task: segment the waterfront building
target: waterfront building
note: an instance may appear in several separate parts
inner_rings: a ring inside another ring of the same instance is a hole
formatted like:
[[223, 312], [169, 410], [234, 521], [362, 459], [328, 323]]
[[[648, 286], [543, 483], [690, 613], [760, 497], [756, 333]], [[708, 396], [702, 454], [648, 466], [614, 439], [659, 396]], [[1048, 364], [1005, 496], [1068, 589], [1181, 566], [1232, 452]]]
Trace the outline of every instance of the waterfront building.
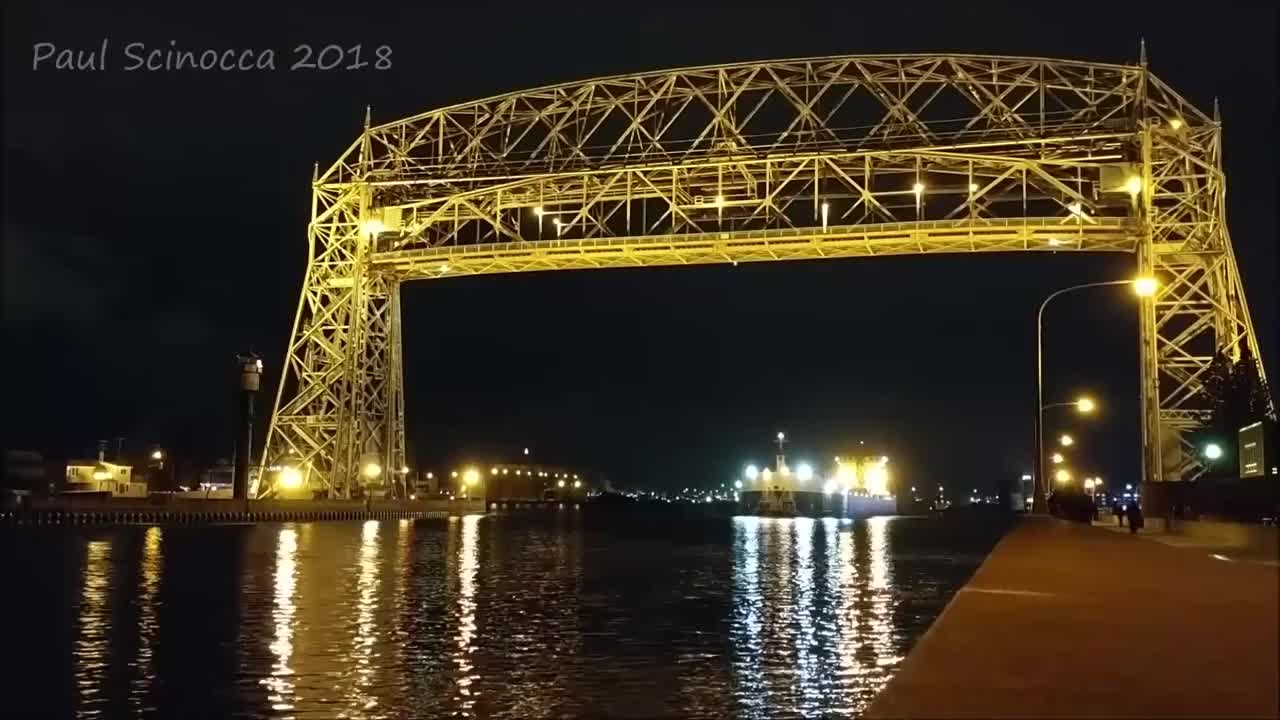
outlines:
[[65, 493], [108, 493], [114, 497], [147, 497], [147, 483], [134, 481], [132, 466], [105, 461], [100, 453], [99, 460], [72, 460], [67, 462], [65, 474]]

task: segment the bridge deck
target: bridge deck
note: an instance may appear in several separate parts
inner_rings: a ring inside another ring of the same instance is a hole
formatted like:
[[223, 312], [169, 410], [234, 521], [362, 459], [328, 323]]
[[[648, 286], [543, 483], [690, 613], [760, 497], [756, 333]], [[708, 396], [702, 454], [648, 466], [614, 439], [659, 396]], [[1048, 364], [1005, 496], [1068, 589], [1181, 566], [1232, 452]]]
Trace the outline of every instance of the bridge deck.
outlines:
[[1267, 565], [1217, 560], [1204, 551], [1173, 547], [1114, 532], [1047, 519], [1027, 519], [1004, 538], [910, 654], [898, 673], [869, 709], [868, 717], [971, 717], [996, 718], [1079, 717], [1280, 717], [1280, 571]]

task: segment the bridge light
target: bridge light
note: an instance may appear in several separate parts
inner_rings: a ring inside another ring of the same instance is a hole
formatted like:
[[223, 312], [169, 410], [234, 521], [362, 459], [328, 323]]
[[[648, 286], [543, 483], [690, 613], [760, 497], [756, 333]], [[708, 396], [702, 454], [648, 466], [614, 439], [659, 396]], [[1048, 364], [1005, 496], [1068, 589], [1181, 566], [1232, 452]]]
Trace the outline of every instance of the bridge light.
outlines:
[[576, 489], [581, 487], [581, 482], [577, 480], [575, 480], [572, 486]]
[[371, 218], [363, 222], [361, 226], [362, 232], [367, 235], [373, 236], [385, 231], [386, 227], [382, 220], [377, 218]]
[[303, 479], [301, 472], [296, 467], [286, 467], [281, 470], [279, 477], [279, 484], [282, 488], [289, 489], [296, 489], [302, 485]]
[[1154, 295], [1158, 287], [1158, 281], [1153, 277], [1145, 276], [1134, 279], [1133, 287], [1136, 294], [1140, 297], [1150, 297]]
[[714, 200], [715, 207], [719, 208], [723, 208], [725, 205], [725, 201], [723, 195], [717, 195]]
[[544, 215], [546, 210], [540, 205], [534, 207], [533, 210], [534, 215], [540, 217]]
[[557, 487], [560, 488], [564, 488], [566, 483], [565, 480], [562, 479], [557, 482]]
[[1065, 434], [1060, 437], [1060, 444], [1066, 447], [1068, 447], [1074, 444], [1074, 440], [1069, 434]]
[[747, 479], [752, 481], [756, 480], [759, 474], [757, 467], [753, 463], [746, 466], [744, 473]]
[[425, 476], [426, 476], [427, 479], [434, 479], [434, 474], [431, 472], [427, 472]]
[[1143, 182], [1141, 177], [1136, 175], [1128, 177], [1125, 183], [1125, 189], [1130, 195], [1135, 196], [1141, 192], [1143, 188]]
[[769, 468], [766, 468], [762, 471], [761, 476], [764, 482], [768, 482], [771, 480], [773, 473]]
[[1169, 124], [1171, 129], [1175, 130], [1179, 130], [1183, 125], [1183, 121], [1179, 118], [1175, 118], [1171, 119]]
[[439, 270], [442, 274], [449, 271], [450, 267], [448, 263], [441, 263]]
[[740, 480], [735, 480], [734, 484], [735, 488], [739, 490], [742, 489], [742, 481]]
[[913, 191], [915, 195], [919, 198], [923, 193], [925, 189], [925, 185], [920, 182], [916, 182], [913, 186]]
[[828, 226], [828, 220], [830, 207], [828, 202], [823, 202], [821, 205], [821, 213], [822, 227], [825, 231]]
[[401, 474], [408, 474], [410, 470], [410, 469], [407, 465], [403, 465], [400, 470]]
[[451, 476], [452, 478], [456, 478], [458, 477], [458, 473], [455, 469], [455, 471], [451, 471]]
[[785, 435], [783, 432], [779, 431], [776, 436], [778, 441], [781, 441], [785, 440]]
[[808, 463], [801, 463], [797, 469], [797, 479], [802, 482], [807, 481], [813, 477], [813, 469]]
[[1064, 484], [1069, 482], [1071, 478], [1070, 473], [1064, 469], [1059, 469], [1055, 474], [1055, 478], [1058, 483]]
[[1097, 408], [1095, 403], [1090, 397], [1079, 397], [1075, 403], [1077, 411], [1083, 414], [1087, 414], [1092, 412]]
[[370, 479], [374, 479], [381, 475], [382, 471], [382, 467], [377, 463], [372, 462], [365, 465], [362, 471], [366, 478]]
[[979, 187], [977, 183], [972, 183], [972, 182], [968, 184], [968, 189], [971, 194], [978, 192]]
[[1061, 464], [1064, 460], [1064, 456], [1060, 453], [1055, 452], [1051, 457], [1052, 463], [1057, 464]]
[[474, 469], [468, 469], [464, 474], [464, 483], [468, 486], [474, 486], [479, 480], [479, 472]]
[[491, 475], [497, 475], [499, 471], [500, 470], [496, 467], [492, 467], [491, 470]]
[[1205, 446], [1203, 453], [1205, 457], [1210, 460], [1216, 460], [1222, 457], [1223, 453], [1222, 447], [1216, 443], [1210, 443]]
[[835, 494], [837, 490], [836, 482], [828, 480], [824, 485], [823, 489], [825, 493], [830, 494]]
[[1057, 238], [1049, 238], [1047, 243], [1051, 246], [1061, 246], [1065, 242]]

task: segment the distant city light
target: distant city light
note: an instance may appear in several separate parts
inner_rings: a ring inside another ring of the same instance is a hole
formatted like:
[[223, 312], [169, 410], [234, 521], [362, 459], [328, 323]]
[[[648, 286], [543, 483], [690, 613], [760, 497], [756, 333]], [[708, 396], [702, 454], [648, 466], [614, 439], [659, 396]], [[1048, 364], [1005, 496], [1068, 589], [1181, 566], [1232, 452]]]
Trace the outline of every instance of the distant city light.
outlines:
[[735, 488], [740, 490], [742, 488], [742, 484], [741, 480], [735, 480], [734, 484]]
[[753, 464], [748, 464], [745, 469], [745, 475], [747, 479], [752, 481], [756, 480], [759, 474], [757, 467]]
[[813, 476], [813, 468], [807, 463], [801, 463], [797, 469], [797, 477], [799, 481], [804, 482], [810, 480]]

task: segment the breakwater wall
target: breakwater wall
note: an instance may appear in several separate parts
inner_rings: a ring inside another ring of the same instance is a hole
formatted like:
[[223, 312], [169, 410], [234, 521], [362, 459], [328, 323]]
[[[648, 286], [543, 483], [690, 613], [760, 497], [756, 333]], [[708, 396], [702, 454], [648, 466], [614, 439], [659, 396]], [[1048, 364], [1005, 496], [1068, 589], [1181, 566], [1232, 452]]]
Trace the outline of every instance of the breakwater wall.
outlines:
[[344, 520], [445, 518], [449, 516], [484, 513], [486, 509], [484, 500], [440, 499], [406, 501], [398, 500], [292, 500], [249, 501], [226, 499], [210, 499], [140, 498], [62, 497], [35, 500], [28, 507], [0, 510], [0, 525], [47, 526], [67, 526], [143, 524], [188, 525], [230, 523], [340, 521]]

